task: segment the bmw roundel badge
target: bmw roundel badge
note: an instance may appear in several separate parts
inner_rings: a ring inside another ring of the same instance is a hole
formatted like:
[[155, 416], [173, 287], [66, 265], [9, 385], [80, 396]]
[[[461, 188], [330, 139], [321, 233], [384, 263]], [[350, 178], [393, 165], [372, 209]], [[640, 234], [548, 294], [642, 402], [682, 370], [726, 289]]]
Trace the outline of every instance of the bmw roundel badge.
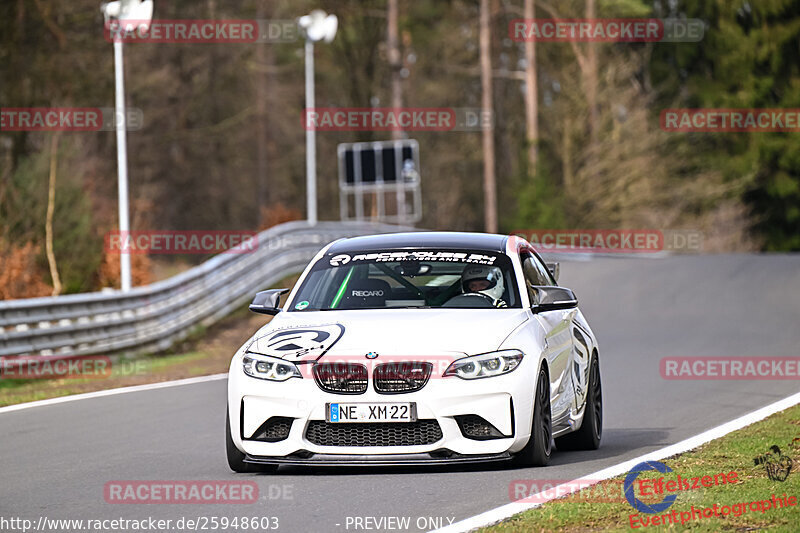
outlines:
[[376, 352], [369, 352], [365, 355], [367, 359], [374, 359], [378, 357], [380, 355]]

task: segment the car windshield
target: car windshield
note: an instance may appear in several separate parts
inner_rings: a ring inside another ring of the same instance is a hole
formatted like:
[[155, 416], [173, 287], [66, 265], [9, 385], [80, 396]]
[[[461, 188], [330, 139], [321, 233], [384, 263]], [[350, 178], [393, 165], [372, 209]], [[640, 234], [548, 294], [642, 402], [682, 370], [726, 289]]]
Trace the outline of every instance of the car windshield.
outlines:
[[495, 308], [520, 307], [520, 300], [510, 259], [505, 254], [482, 251], [438, 250], [386, 250], [356, 254], [329, 254], [318, 260], [302, 284], [288, 309], [294, 311], [405, 308]]

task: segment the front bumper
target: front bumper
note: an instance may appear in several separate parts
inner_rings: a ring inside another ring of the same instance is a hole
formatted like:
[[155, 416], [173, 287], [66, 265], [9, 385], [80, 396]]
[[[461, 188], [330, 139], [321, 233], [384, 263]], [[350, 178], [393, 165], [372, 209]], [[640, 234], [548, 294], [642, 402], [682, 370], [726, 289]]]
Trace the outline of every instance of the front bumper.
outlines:
[[[232, 424], [231, 435], [235, 444], [247, 457], [246, 462], [268, 464], [322, 465], [342, 463], [372, 465], [423, 464], [499, 461], [506, 460], [524, 447], [529, 437], [535, 381], [528, 376], [536, 373], [527, 367], [537, 363], [529, 359], [508, 375], [469, 381], [454, 377], [433, 376], [422, 390], [404, 394], [379, 394], [371, 388], [366, 393], [355, 395], [326, 393], [310, 378], [294, 378], [284, 382], [271, 382], [245, 376], [235, 357], [229, 377], [228, 402]], [[322, 446], [310, 441], [306, 434], [311, 421], [325, 422], [325, 404], [339, 402], [412, 402], [416, 404], [417, 420], [437, 421], [442, 438], [421, 445], [339, 446]], [[502, 437], [483, 440], [465, 437], [456, 417], [475, 414], [488, 422], [501, 433]], [[284, 417], [292, 419], [288, 437], [275, 442], [253, 440], [254, 434], [271, 417]]]

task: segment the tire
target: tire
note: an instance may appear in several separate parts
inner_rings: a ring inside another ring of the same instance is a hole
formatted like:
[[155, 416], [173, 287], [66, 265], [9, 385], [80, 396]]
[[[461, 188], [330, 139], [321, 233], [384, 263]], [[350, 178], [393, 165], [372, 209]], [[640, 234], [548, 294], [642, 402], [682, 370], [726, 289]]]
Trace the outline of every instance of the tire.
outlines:
[[232, 439], [231, 432], [231, 427], [229, 413], [226, 407], [226, 449], [228, 465], [234, 472], [241, 473], [253, 473], [258, 472], [269, 473], [277, 471], [279, 465], [257, 465], [244, 462], [245, 454], [236, 447]]
[[515, 464], [519, 466], [548, 466], [552, 451], [552, 421], [550, 399], [550, 384], [546, 371], [541, 369], [539, 375], [535, 392], [534, 409], [531, 427], [531, 436], [525, 447], [515, 455]]
[[584, 450], [595, 450], [599, 448], [602, 434], [602, 390], [598, 357], [594, 355], [590, 366], [589, 385], [585, 414], [581, 426], [577, 431], [555, 439], [556, 446], [561, 451]]

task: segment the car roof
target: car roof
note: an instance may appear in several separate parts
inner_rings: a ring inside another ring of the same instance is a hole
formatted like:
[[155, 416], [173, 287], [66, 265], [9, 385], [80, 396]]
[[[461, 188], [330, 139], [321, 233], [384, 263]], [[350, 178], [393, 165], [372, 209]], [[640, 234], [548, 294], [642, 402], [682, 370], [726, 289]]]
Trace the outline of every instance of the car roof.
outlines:
[[329, 254], [350, 253], [390, 249], [416, 249], [427, 248], [460, 249], [499, 252], [504, 252], [508, 236], [495, 234], [459, 232], [405, 232], [354, 237], [340, 240], [332, 244], [328, 251]]

